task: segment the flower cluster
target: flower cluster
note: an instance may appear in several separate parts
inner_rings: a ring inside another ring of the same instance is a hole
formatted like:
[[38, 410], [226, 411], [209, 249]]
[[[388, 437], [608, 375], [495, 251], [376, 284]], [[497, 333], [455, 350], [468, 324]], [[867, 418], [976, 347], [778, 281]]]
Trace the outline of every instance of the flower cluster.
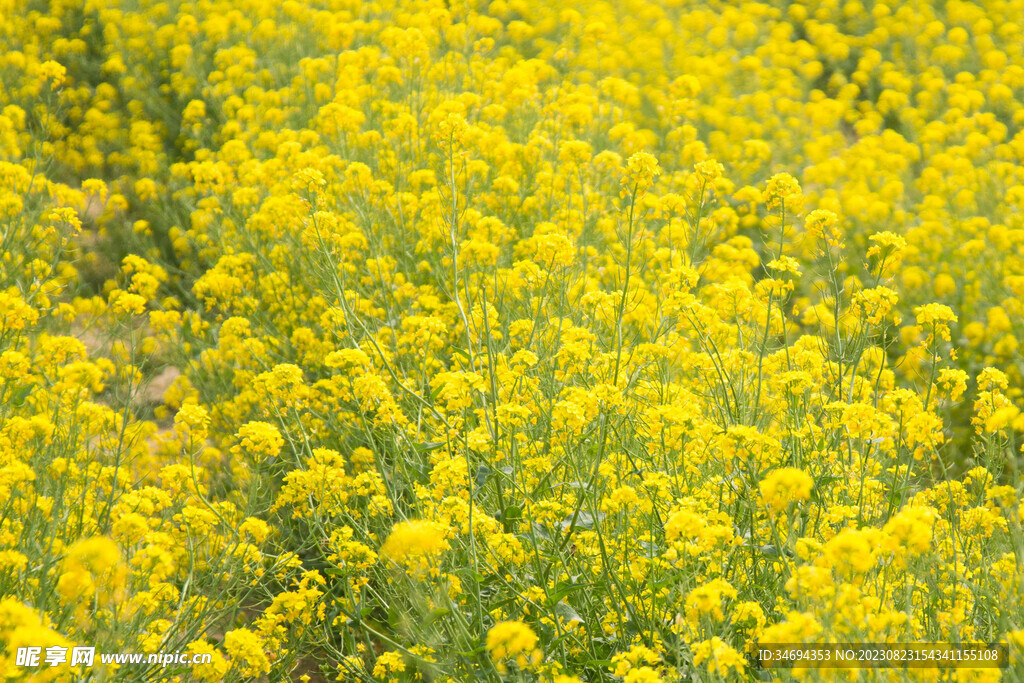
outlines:
[[[112, 0], [100, 3], [34, 3], [30, 11], [0, 11], [0, 671], [34, 679], [467, 681], [732, 681], [764, 678], [751, 656], [763, 642], [1008, 642], [1009, 669], [958, 671], [971, 680], [1024, 679], [1024, 481], [1021, 477], [1024, 414], [1024, 2], [936, 3], [781, 2], [453, 0], [296, 2]], [[187, 652], [210, 655], [201, 666], [18, 669], [18, 647], [79, 645], [105, 652]], [[775, 670], [782, 680], [814, 679], [815, 671]], [[877, 680], [877, 670], [844, 670], [851, 680]]]

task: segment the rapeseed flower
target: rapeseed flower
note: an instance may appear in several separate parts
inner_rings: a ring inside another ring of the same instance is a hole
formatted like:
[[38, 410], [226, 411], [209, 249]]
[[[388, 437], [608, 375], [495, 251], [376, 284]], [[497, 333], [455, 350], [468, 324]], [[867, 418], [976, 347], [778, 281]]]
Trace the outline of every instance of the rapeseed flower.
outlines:
[[519, 669], [526, 670], [535, 667], [541, 662], [543, 655], [542, 651], [537, 647], [538, 637], [534, 631], [525, 623], [513, 620], [500, 622], [489, 629], [486, 638], [486, 647], [495, 665], [500, 671], [504, 671], [509, 661], [514, 662]]
[[421, 520], [412, 520], [399, 523], [395, 525], [380, 548], [380, 556], [394, 562], [415, 574], [422, 573], [432, 566], [450, 546], [446, 538], [447, 529], [438, 523]]
[[[86, 8], [59, 2], [0, 17], [0, 595], [0, 671], [14, 670], [29, 646], [94, 645], [101, 653], [175, 648], [210, 656], [210, 662], [165, 672], [183, 680], [299, 679], [312, 661], [344, 679], [466, 681], [490, 673], [522, 681], [756, 679], [740, 655], [772, 641], [1022, 641], [1020, 436], [1024, 431], [1024, 370], [1017, 361], [1024, 332], [1024, 136], [1024, 31], [1019, 3], [764, 3], [509, 1], [482, 3], [129, 3], [113, 0]], [[59, 680], [68, 668], [44, 663], [24, 675]]]
[[776, 511], [783, 510], [791, 504], [808, 500], [813, 486], [813, 479], [807, 473], [799, 469], [786, 467], [773, 470], [759, 485], [760, 493], [766, 505]]

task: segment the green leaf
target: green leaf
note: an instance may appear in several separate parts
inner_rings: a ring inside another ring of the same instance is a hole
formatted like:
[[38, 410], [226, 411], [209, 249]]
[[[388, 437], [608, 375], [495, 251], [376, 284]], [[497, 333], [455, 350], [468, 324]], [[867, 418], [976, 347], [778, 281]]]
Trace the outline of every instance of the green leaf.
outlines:
[[597, 660], [599, 659], [591, 659], [586, 662], [585, 666], [590, 667], [599, 667], [603, 668], [612, 666], [613, 662], [609, 659]]
[[564, 601], [556, 604], [554, 608], [554, 611], [557, 617], [568, 623], [576, 622], [583, 623], [583, 619], [573, 607]]
[[555, 609], [557, 614], [557, 605], [566, 597], [575, 591], [594, 586], [596, 584], [589, 582], [577, 583], [569, 581], [558, 582], [553, 591], [548, 595], [549, 599], [552, 603], [556, 603]]
[[550, 534], [545, 527], [535, 522], [533, 525], [533, 533], [537, 536], [543, 539], [547, 540], [551, 540]]
[[[594, 517], [591, 513], [581, 510], [577, 516], [574, 524], [571, 516], [562, 521], [562, 526], [563, 531], [569, 530], [570, 526], [588, 529], [592, 529], [594, 522]], [[603, 520], [607, 514], [603, 512], [599, 512], [597, 516], [597, 520]]]
[[427, 624], [431, 624], [441, 618], [449, 614], [450, 610], [447, 608], [436, 608], [431, 611], [426, 620]]
[[522, 519], [522, 510], [519, 506], [513, 505], [509, 505], [504, 508], [501, 513], [501, 520], [507, 525], [511, 524]]
[[453, 355], [457, 355], [464, 359], [464, 360], [469, 361], [470, 357], [467, 350], [463, 349], [458, 346], [451, 344], [447, 344], [446, 350]]
[[477, 469], [475, 475], [475, 483], [478, 488], [483, 487], [493, 473], [491, 469], [485, 465], [480, 465]]

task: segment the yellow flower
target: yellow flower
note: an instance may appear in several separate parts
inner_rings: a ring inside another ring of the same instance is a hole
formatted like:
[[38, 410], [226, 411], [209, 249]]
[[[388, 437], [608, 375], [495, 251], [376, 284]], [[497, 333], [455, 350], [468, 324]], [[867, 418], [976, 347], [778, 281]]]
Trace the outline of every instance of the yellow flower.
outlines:
[[884, 525], [883, 530], [888, 536], [887, 547], [892, 551], [910, 556], [916, 556], [925, 552], [931, 547], [934, 524], [938, 516], [936, 511], [932, 507], [909, 507], [899, 511]]
[[802, 470], [790, 467], [783, 467], [773, 471], [760, 483], [759, 488], [763, 500], [768, 507], [776, 511], [784, 510], [790, 503], [805, 501], [809, 499], [813, 484], [812, 477]]
[[251, 631], [243, 628], [229, 631], [225, 634], [224, 643], [224, 649], [230, 659], [230, 668], [241, 676], [248, 678], [256, 678], [270, 671], [270, 662], [264, 649], [263, 643], [259, 636]]
[[977, 377], [977, 382], [979, 390], [984, 391], [995, 389], [1006, 391], [1009, 385], [1008, 378], [1004, 372], [995, 368], [989, 367], [982, 370]]
[[259, 461], [278, 456], [285, 441], [276, 426], [260, 421], [253, 421], [245, 424], [238, 431], [237, 436], [239, 443], [231, 452], [244, 452], [255, 460]]
[[708, 640], [702, 641], [693, 646], [693, 664], [699, 666], [703, 664], [712, 675], [717, 674], [724, 677], [728, 676], [732, 671], [742, 675], [746, 665], [746, 659], [742, 654], [725, 642], [717, 635]]
[[695, 164], [694, 169], [695, 173], [702, 183], [711, 183], [723, 176], [725, 169], [720, 163], [713, 159], [706, 159]]
[[213, 682], [221, 680], [228, 672], [229, 664], [222, 654], [210, 644], [204, 640], [197, 640], [190, 643], [184, 650], [193, 655], [209, 655], [211, 659], [209, 663], [195, 665], [190, 672], [200, 680]]
[[864, 530], [852, 529], [844, 529], [824, 545], [824, 556], [832, 567], [841, 575], [850, 575], [863, 574], [871, 570], [875, 566], [876, 560], [873, 541], [874, 535]]
[[450, 548], [447, 538], [447, 528], [438, 523], [421, 520], [409, 520], [395, 525], [380, 549], [380, 556], [403, 566], [412, 573], [422, 573], [432, 566], [443, 553]]
[[65, 604], [87, 604], [93, 596], [97, 596], [102, 604], [107, 604], [120, 598], [126, 578], [126, 570], [122, 562], [120, 550], [116, 543], [107, 537], [97, 536], [78, 540], [68, 551], [61, 565], [61, 573], [58, 579], [57, 588]]
[[897, 325], [902, 321], [899, 313], [892, 313], [899, 301], [899, 296], [896, 291], [884, 286], [880, 286], [862, 290], [854, 294], [851, 309], [863, 320], [872, 326], [882, 324], [885, 319], [891, 315], [893, 323]]
[[643, 645], [634, 645], [626, 652], [622, 652], [612, 656], [613, 674], [618, 677], [625, 677], [630, 672], [639, 668], [649, 669], [651, 667], [643, 665], [657, 665], [661, 660], [661, 656], [655, 651]]
[[325, 187], [327, 183], [322, 172], [313, 168], [304, 168], [295, 173], [292, 180], [292, 186], [296, 191], [304, 193], [315, 193]]
[[824, 599], [831, 598], [835, 593], [835, 584], [832, 571], [827, 568], [810, 565], [802, 565], [797, 568], [791, 577], [785, 584], [785, 589], [793, 600]]
[[642, 194], [652, 185], [656, 177], [662, 173], [657, 160], [652, 154], [645, 152], [638, 152], [628, 158], [626, 172], [622, 182], [625, 196], [632, 194]]
[[113, 312], [122, 315], [140, 315], [145, 312], [146, 303], [146, 299], [138, 294], [127, 292], [123, 290], [115, 289], [110, 296], [110, 301]]
[[34, 308], [26, 303], [13, 287], [12, 289], [5, 291], [0, 291], [0, 332], [23, 330], [37, 322], [40, 313]]
[[724, 607], [727, 601], [735, 600], [738, 595], [737, 589], [723, 579], [713, 579], [687, 593], [685, 604], [686, 617], [695, 628], [703, 617], [708, 617], [717, 623], [725, 618]]
[[189, 432], [195, 440], [202, 441], [206, 436], [208, 427], [210, 423], [210, 418], [206, 409], [198, 404], [190, 402], [182, 405], [175, 417], [175, 424], [188, 428]]
[[65, 82], [66, 78], [66, 68], [57, 62], [52, 60], [48, 60], [38, 65], [37, 73], [39, 81], [43, 83], [50, 82], [51, 89], [55, 90]]
[[450, 153], [455, 149], [463, 145], [468, 131], [468, 125], [465, 119], [460, 115], [453, 113], [449, 113], [445, 118], [441, 119], [437, 125], [435, 136], [435, 141], [440, 148]]
[[957, 322], [958, 318], [948, 306], [935, 303], [930, 303], [915, 308], [915, 312], [917, 324], [927, 331], [925, 345], [929, 346], [935, 342], [937, 338], [950, 342], [950, 324]]
[[879, 264], [879, 274], [887, 274], [893, 271], [898, 267], [905, 255], [908, 247], [906, 239], [900, 235], [890, 231], [872, 234], [869, 238], [873, 245], [866, 251], [869, 259], [875, 258]]
[[536, 255], [534, 259], [538, 264], [546, 268], [551, 269], [572, 265], [575, 254], [575, 249], [571, 242], [565, 235], [558, 233], [547, 233], [535, 236], [534, 241]]
[[952, 401], [958, 401], [966, 391], [968, 375], [963, 370], [957, 369], [944, 368], [939, 371], [936, 384], [941, 393], [946, 395]]
[[834, 212], [822, 209], [817, 209], [809, 213], [805, 218], [804, 226], [808, 236], [816, 240], [828, 240], [836, 242], [836, 231], [839, 222], [838, 217]]
[[379, 655], [376, 660], [373, 671], [373, 675], [379, 680], [397, 683], [401, 679], [400, 674], [406, 670], [406, 664], [403, 655], [397, 651], [389, 651]]
[[249, 536], [257, 543], [262, 543], [270, 533], [271, 529], [269, 525], [264, 521], [253, 517], [247, 517], [239, 528], [240, 532]]
[[624, 683], [660, 683], [663, 679], [655, 669], [647, 666], [643, 666], [632, 669], [624, 678]]
[[109, 193], [108, 185], [100, 178], [88, 178], [83, 181], [81, 186], [83, 191], [91, 195], [95, 195], [101, 203], [105, 202]]
[[[20, 674], [26, 670], [16, 664], [16, 654], [20, 648], [37, 647], [42, 657], [47, 647], [68, 648], [75, 646], [54, 629], [52, 620], [43, 612], [38, 612], [15, 597], [2, 597], [0, 601], [0, 641], [6, 645], [0, 652], [0, 665], [8, 672], [16, 672]], [[32, 680], [54, 680], [45, 669], [40, 669], [32, 673]]]
[[74, 236], [81, 232], [82, 224], [81, 220], [78, 214], [73, 208], [66, 207], [52, 209], [49, 213], [48, 217], [51, 222], [66, 225]]
[[525, 670], [535, 667], [541, 662], [543, 654], [537, 646], [538, 636], [528, 625], [520, 621], [511, 620], [497, 623], [487, 632], [486, 645], [492, 659], [499, 671], [504, 671], [508, 660], [514, 661], [518, 668]]
[[788, 173], [779, 173], [769, 177], [763, 197], [769, 209], [783, 209], [788, 213], [797, 213], [802, 197], [802, 192], [798, 181]]
[[[328, 609], [346, 680], [471, 680], [482, 665], [548, 683], [576, 671], [628, 683], [749, 677], [741, 657], [760, 641], [1008, 638], [1022, 643], [1019, 558], [1012, 552], [1023, 505], [1012, 472], [1024, 430], [1024, 270], [1024, 31], [1019, 2], [467, 2], [90, 2], [83, 31], [73, 2], [5, 2], [0, 106], [0, 594], [0, 667], [43, 681], [68, 677], [65, 666], [16, 668], [17, 647], [54, 643], [58, 629], [90, 645], [157, 650], [170, 643], [213, 657], [210, 665], [165, 673], [194, 680], [276, 680], [318, 656]], [[484, 623], [474, 642], [448, 648], [451, 625]], [[986, 464], [950, 480], [941, 465], [964, 454]], [[248, 623], [223, 623], [239, 599]]]

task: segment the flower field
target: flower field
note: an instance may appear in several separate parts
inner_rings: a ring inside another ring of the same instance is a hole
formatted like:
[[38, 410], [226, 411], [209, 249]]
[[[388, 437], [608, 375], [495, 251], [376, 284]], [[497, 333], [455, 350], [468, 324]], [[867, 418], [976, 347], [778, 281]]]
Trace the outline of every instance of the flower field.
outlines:
[[[1024, 0], [862, 1], [320, 0], [0, 0], [0, 681], [541, 681], [548, 683], [783, 681], [1024, 681], [1024, 350]], [[757, 658], [763, 644], [850, 643], [1002, 643], [1007, 667], [768, 669]], [[200, 665], [45, 661], [49, 647], [209, 656]]]

